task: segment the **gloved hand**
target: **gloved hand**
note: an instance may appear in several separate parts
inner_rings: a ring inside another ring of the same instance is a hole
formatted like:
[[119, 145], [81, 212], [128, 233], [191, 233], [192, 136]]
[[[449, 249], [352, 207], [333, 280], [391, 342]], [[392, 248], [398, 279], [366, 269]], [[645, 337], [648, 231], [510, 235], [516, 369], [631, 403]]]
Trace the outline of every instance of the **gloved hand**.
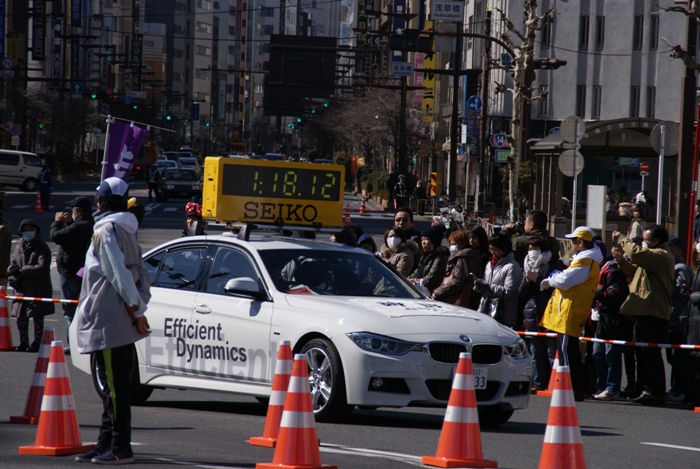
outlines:
[[491, 288], [489, 284], [483, 280], [478, 278], [474, 280], [474, 290], [478, 292], [490, 292]]
[[21, 270], [19, 266], [12, 264], [14, 265], [9, 266], [7, 271], [8, 275], [15, 277], [19, 276], [21, 274]]
[[550, 288], [550, 281], [548, 277], [541, 282], [540, 287], [541, 291], [543, 291], [549, 288]]

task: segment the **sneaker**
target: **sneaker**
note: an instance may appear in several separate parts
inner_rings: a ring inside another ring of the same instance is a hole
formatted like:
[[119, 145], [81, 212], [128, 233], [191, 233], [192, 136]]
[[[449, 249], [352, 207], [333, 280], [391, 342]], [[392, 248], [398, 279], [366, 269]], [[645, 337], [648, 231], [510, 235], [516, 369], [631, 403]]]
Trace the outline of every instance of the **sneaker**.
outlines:
[[91, 459], [91, 463], [106, 465], [121, 465], [130, 464], [134, 462], [133, 452], [130, 450], [108, 450], [102, 454]]
[[651, 395], [649, 392], [645, 391], [637, 398], [631, 400], [631, 402], [643, 405], [650, 406], [664, 406], [666, 403], [666, 399]]
[[40, 342], [34, 342], [28, 347], [27, 352], [33, 353], [37, 353], [39, 351], [41, 344]]
[[618, 393], [611, 391], [605, 390], [593, 396], [595, 400], [609, 401], [618, 399]]
[[666, 401], [672, 403], [683, 403], [685, 400], [685, 394], [681, 392], [682, 393], [680, 393], [673, 391], [669, 391], [666, 395]]
[[25, 352], [29, 349], [29, 345], [26, 343], [21, 343], [20, 345], [14, 348], [15, 351], [20, 352]]
[[75, 456], [74, 460], [77, 462], [91, 462], [92, 459], [99, 456], [104, 453], [109, 449], [101, 446], [95, 445], [91, 450], [85, 453], [79, 454]]

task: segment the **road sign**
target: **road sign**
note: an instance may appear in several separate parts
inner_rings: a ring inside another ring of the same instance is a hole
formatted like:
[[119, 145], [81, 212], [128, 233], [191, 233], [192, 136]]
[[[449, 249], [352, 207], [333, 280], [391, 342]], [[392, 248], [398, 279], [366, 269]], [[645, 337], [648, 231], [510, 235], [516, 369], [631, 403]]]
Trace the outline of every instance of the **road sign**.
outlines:
[[649, 175], [649, 172], [647, 171], [640, 171], [640, 176], [644, 176], [644, 177]]
[[1, 67], [6, 70], [12, 69], [14, 66], [14, 62], [12, 58], [8, 56], [4, 56], [6, 57], [3, 57], [0, 63]]
[[[574, 142], [576, 138], [580, 139], [585, 132], [585, 123], [580, 117], [576, 116], [569, 116], [563, 120], [560, 126], [560, 133], [565, 142]], [[575, 126], [578, 121], [578, 127]], [[575, 130], [578, 129], [578, 132]]]
[[[573, 143], [563, 143], [562, 146], [565, 149], [576, 149], [577, 145]], [[580, 147], [580, 143], [578, 146]]]
[[639, 165], [640, 171], [644, 172], [648, 172], [649, 168], [649, 163], [646, 161], [641, 161]]
[[414, 71], [413, 70], [413, 64], [410, 62], [392, 62], [392, 67], [391, 74], [395, 76], [412, 76]]
[[123, 102], [128, 105], [133, 101], [133, 96], [129, 94], [125, 94], [122, 98]]
[[672, 156], [678, 154], [678, 124], [672, 121], [662, 121], [653, 128], [649, 138], [650, 138], [650, 143], [652, 147], [658, 153], [660, 153], [661, 135], [661, 127], [665, 127], [664, 148], [664, 156]]
[[22, 131], [22, 128], [20, 124], [11, 124], [10, 128], [9, 128], [11, 136], [17, 136], [21, 135]]
[[78, 82], [72, 82], [70, 85], [70, 89], [72, 94], [77, 95], [82, 95], [84, 90], [84, 87], [82, 83]]
[[569, 177], [574, 177], [574, 155], [576, 155], [576, 176], [581, 173], [584, 167], [585, 162], [583, 157], [580, 153], [573, 150], [566, 150], [560, 155], [558, 163], [559, 167], [563, 174]]
[[550, 129], [547, 134], [550, 135], [558, 131], [560, 131], [560, 127], [557, 126]]
[[478, 96], [474, 95], [469, 97], [467, 103], [467, 107], [473, 112], [477, 112], [481, 109], [483, 104], [481, 99]]
[[497, 148], [503, 148], [507, 143], [507, 135], [502, 133], [497, 133], [499, 134], [492, 134], [489, 140], [491, 146]]
[[11, 145], [16, 147], [19, 146], [20, 142], [20, 137], [18, 136], [12, 136], [11, 139]]
[[130, 97], [135, 98], [145, 99], [146, 97], [146, 92], [144, 91], [136, 91], [130, 90], [132, 91], [128, 91], [127, 90], [126, 95], [132, 96]]

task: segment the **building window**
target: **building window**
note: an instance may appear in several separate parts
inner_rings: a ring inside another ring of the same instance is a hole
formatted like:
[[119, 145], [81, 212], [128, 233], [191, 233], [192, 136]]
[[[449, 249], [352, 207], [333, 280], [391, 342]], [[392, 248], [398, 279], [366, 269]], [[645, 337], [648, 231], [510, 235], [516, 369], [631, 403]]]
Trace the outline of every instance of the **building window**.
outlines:
[[274, 34], [274, 25], [264, 25], [263, 30], [263, 35], [270, 35]]
[[596, 16], [596, 39], [595, 46], [598, 51], [604, 48], [605, 28], [605, 16]]
[[581, 118], [585, 117], [586, 89], [586, 85], [578, 85], [577, 88], [576, 101], [576, 105], [575, 114]]
[[651, 118], [655, 118], [655, 109], [656, 91], [656, 87], [652, 86], [647, 87], [646, 115], [646, 117]]
[[599, 119], [601, 114], [602, 96], [602, 87], [598, 85], [593, 86], [592, 108], [591, 114], [591, 118], [595, 119]]
[[650, 35], [650, 49], [658, 49], [659, 33], [659, 16], [651, 16]]
[[195, 45], [195, 53], [197, 56], [201, 56], [210, 57], [211, 55], [211, 48], [206, 46], [199, 45]]
[[644, 18], [641, 14], [634, 17], [633, 43], [634, 49], [641, 49], [643, 45], [643, 36]]
[[639, 86], [632, 86], [630, 96], [630, 117], [639, 117], [640, 111], [640, 100], [641, 90]]
[[589, 16], [580, 16], [579, 40], [579, 49], [588, 49], [589, 41]]
[[544, 22], [542, 26], [541, 35], [541, 49], [548, 49], [551, 45], [552, 21], [551, 19]]
[[539, 113], [538, 111], [540, 117], [547, 117], [549, 113], [548, 106], [549, 105], [548, 86], [546, 85], [540, 85], [539, 89], [540, 95], [548, 94], [543, 98], [538, 100], [539, 102]]

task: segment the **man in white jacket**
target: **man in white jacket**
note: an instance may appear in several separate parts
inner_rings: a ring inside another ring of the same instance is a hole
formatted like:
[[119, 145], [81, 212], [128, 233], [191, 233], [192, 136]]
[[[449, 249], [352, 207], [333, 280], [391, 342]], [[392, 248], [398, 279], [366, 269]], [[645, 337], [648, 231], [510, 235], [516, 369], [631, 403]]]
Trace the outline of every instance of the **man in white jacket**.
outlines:
[[102, 422], [96, 446], [86, 453], [76, 456], [76, 461], [100, 464], [128, 464], [134, 461], [131, 445], [131, 420], [129, 391], [131, 371], [134, 365], [135, 350], [134, 343], [150, 334], [149, 325], [144, 315], [150, 296], [150, 278], [144, 266], [136, 236], [138, 225], [136, 217], [127, 210], [128, 186], [122, 179], [111, 177], [104, 180], [97, 189], [97, 208], [92, 243], [87, 253], [79, 305], [75, 315], [78, 347], [80, 353], [90, 353], [95, 361], [99, 381], [104, 384]]

